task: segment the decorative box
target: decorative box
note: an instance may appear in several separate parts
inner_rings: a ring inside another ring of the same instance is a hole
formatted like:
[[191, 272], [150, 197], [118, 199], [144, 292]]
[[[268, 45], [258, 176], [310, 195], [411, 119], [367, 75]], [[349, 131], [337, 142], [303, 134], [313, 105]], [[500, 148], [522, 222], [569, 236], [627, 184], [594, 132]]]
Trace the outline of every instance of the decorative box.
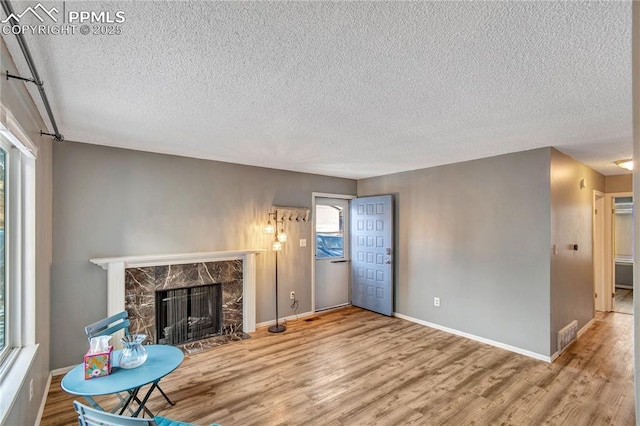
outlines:
[[111, 359], [113, 350], [113, 346], [110, 346], [107, 351], [98, 353], [87, 353], [84, 357], [84, 376], [85, 380], [97, 377], [107, 376], [111, 373], [112, 367]]

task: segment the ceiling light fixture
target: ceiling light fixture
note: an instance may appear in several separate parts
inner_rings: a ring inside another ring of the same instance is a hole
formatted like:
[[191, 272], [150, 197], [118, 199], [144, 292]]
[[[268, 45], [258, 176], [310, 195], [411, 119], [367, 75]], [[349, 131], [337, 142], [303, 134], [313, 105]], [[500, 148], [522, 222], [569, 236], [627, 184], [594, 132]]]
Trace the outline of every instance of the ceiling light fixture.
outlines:
[[619, 160], [615, 162], [616, 165], [624, 169], [631, 171], [633, 170], [633, 159], [627, 159], [623, 160]]

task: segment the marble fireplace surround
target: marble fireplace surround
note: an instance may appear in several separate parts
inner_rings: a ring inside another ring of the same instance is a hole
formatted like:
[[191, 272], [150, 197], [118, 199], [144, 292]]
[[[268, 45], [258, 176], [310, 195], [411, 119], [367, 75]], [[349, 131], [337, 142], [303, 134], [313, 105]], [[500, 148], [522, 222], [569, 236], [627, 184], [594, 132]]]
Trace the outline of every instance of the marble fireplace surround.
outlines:
[[256, 264], [255, 257], [259, 254], [267, 251], [263, 249], [248, 249], [244, 250], [178, 254], [116, 257], [98, 258], [90, 258], [91, 262], [101, 267], [107, 271], [107, 316], [113, 315], [125, 309], [125, 269], [148, 267], [191, 264], [214, 262], [222, 262], [238, 260], [242, 260], [243, 312], [243, 332], [247, 333], [255, 331], [256, 321]]

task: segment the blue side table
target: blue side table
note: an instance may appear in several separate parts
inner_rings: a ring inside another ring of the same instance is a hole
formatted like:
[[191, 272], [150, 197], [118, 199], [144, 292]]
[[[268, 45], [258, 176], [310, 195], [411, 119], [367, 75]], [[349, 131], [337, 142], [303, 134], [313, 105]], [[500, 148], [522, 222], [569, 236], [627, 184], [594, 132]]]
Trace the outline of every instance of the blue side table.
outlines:
[[[120, 351], [114, 351], [112, 358], [114, 365], [109, 376], [84, 380], [84, 364], [79, 364], [66, 374], [61, 383], [62, 389], [68, 393], [84, 397], [91, 406], [104, 411], [102, 407], [94, 401], [93, 396], [115, 394], [126, 391], [129, 395], [123, 403], [119, 414], [123, 413], [132, 401], [138, 401], [139, 407], [132, 415], [136, 418], [143, 409], [152, 415], [145, 405], [153, 390], [157, 387], [160, 380], [173, 371], [181, 364], [184, 358], [183, 352], [174, 346], [162, 345], [146, 345], [148, 357], [145, 363], [133, 369], [124, 369], [117, 366]], [[138, 399], [138, 393], [141, 387], [151, 383], [152, 385], [142, 400]], [[113, 410], [119, 409], [120, 405]]]

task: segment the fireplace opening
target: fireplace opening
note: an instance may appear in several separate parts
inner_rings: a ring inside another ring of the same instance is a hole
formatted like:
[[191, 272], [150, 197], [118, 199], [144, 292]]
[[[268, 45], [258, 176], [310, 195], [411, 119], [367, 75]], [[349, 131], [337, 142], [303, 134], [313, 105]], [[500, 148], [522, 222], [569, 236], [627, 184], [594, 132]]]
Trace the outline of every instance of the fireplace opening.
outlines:
[[221, 334], [222, 310], [221, 284], [202, 285], [173, 289], [156, 291], [156, 344], [177, 345], [203, 339]]

